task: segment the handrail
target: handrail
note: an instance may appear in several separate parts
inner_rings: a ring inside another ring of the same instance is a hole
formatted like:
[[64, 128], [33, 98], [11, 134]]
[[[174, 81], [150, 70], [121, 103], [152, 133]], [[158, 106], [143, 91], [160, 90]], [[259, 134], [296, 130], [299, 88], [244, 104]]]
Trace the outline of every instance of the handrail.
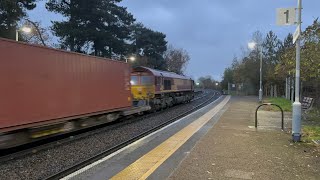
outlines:
[[256, 129], [258, 124], [257, 113], [260, 107], [268, 105], [269, 107], [270, 105], [277, 106], [281, 111], [282, 116], [281, 123], [281, 129], [284, 130], [284, 115], [283, 110], [279, 105], [271, 103], [264, 103], [260, 105], [259, 105], [256, 110], [255, 115], [255, 127]]

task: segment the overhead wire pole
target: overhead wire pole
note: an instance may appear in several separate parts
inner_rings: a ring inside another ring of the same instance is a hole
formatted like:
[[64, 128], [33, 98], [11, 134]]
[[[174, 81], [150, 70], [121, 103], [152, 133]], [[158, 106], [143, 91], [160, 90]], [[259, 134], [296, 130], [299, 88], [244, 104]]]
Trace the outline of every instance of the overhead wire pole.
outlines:
[[300, 93], [300, 43], [301, 23], [301, 16], [302, 4], [302, 0], [298, 0], [298, 9], [297, 7], [298, 13], [298, 19], [297, 23], [298, 29], [298, 37], [296, 43], [296, 69], [295, 88], [295, 101], [293, 104], [293, 112], [292, 129], [292, 133], [293, 141], [296, 142], [300, 141], [301, 137], [301, 112]]

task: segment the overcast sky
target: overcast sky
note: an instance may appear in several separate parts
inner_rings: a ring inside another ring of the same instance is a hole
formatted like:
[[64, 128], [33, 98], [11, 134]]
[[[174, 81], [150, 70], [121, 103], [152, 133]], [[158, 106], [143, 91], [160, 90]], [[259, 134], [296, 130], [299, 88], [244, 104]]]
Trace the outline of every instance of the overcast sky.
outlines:
[[[187, 75], [196, 78], [203, 76], [210, 75], [216, 79], [221, 80], [224, 69], [230, 65], [234, 56], [241, 56], [241, 52], [240, 47], [245, 47], [250, 40], [253, 32], [259, 29], [264, 35], [267, 31], [272, 30], [281, 38], [285, 37], [289, 32], [294, 33], [295, 26], [283, 27], [279, 27], [275, 25], [276, 19], [276, 8], [285, 7], [293, 7], [297, 6], [297, 0], [124, 0], [121, 5], [127, 7], [137, 20], [152, 29], [165, 33], [167, 36], [167, 41], [177, 47], [186, 49], [191, 56], [191, 60], [187, 68]], [[303, 28], [311, 24], [316, 17], [320, 17], [320, 0], [303, 0]], [[48, 13], [44, 7], [44, 2], [40, 2], [37, 8], [29, 13], [31, 20], [40, 20], [44, 26], [50, 26], [50, 21], [61, 18], [53, 13]]]

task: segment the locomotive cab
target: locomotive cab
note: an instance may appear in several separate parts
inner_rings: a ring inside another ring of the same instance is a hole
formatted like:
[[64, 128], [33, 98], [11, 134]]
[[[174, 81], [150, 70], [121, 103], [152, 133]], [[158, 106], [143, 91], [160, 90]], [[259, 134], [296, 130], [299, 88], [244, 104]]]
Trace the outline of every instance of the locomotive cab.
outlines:
[[131, 75], [131, 82], [130, 80], [131, 86], [131, 91], [134, 101], [145, 100], [147, 100], [151, 98], [154, 98], [154, 84], [155, 80], [153, 75], [143, 72], [133, 72]]

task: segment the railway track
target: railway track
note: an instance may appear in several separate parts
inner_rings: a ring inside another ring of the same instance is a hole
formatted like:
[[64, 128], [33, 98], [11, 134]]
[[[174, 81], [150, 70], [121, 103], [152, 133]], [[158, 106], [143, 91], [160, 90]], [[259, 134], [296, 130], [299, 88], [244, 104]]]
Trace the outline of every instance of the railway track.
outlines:
[[[150, 134], [162, 128], [191, 113], [197, 110], [211, 102], [216, 97], [217, 93], [213, 93], [215, 94], [209, 98], [205, 101], [184, 113], [172, 118], [169, 120], [153, 128], [141, 133], [134, 137], [118, 144], [118, 145], [112, 147], [96, 155], [85, 160], [80, 162], [73, 166], [71, 166], [51, 176], [45, 178], [45, 179], [50, 180], [59, 179], [64, 177], [72, 173], [73, 172], [78, 170], [102, 158], [126, 146]], [[200, 99], [202, 98], [200, 96], [200, 98], [196, 98], [195, 100]]]
[[[219, 96], [215, 93], [211, 92], [206, 92], [199, 95], [190, 103], [180, 105], [158, 112], [123, 120], [119, 122], [109, 124], [105, 126], [94, 129], [87, 132], [76, 134], [57, 141], [44, 144], [0, 157], [0, 178], [11, 179], [57, 179], [91, 162], [104, 156], [109, 153], [113, 152], [122, 147], [164, 126], [200, 108], [205, 105], [213, 99]], [[11, 175], [19, 174], [19, 178]], [[156, 129], [152, 127], [157, 126]]]
[[[25, 156], [34, 153], [47, 149], [51, 148], [59, 144], [64, 144], [74, 140], [82, 138], [88, 135], [83, 135], [87, 132], [98, 130], [107, 126], [108, 126], [119, 123], [120, 122], [117, 121], [105, 124], [104, 124], [73, 132], [66, 134], [60, 135], [37, 141], [24, 145], [12, 148], [5, 150], [0, 150], [0, 162], [4, 162], [9, 161], [16, 158]], [[119, 120], [120, 121], [128, 121], [125, 123], [129, 123], [132, 121], [137, 121], [141, 118], [147, 118], [148, 116], [152, 116], [160, 113], [163, 111], [159, 111], [154, 113], [145, 115], [142, 117], [138, 117], [129, 119], [124, 118]], [[207, 96], [207, 92], [205, 92], [192, 100], [192, 101], [196, 101]]]

